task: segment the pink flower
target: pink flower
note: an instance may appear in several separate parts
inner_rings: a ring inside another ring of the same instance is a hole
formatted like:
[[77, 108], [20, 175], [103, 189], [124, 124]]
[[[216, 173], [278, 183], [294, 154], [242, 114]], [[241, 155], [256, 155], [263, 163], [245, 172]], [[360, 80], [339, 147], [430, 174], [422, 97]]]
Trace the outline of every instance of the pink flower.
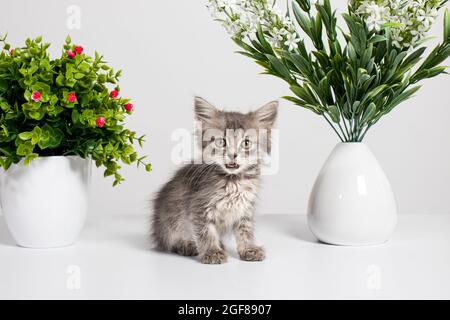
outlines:
[[128, 103], [124, 105], [125, 110], [129, 113], [132, 111], [134, 106], [132, 105], [134, 104]]
[[71, 58], [75, 58], [76, 54], [71, 50], [68, 50], [67, 53], [67, 57]]
[[77, 98], [75, 93], [68, 93], [67, 98], [67, 99], [69, 103], [73, 103], [77, 101]]
[[118, 97], [119, 93], [119, 91], [117, 90], [112, 90], [110, 93], [110, 97], [114, 99], [116, 99]]
[[105, 118], [104, 117], [100, 117], [96, 119], [96, 123], [98, 127], [102, 128], [104, 126], [105, 122]]
[[83, 49], [84, 50], [82, 46], [75, 46], [74, 48], [74, 52], [79, 55], [81, 55], [83, 53]]
[[40, 102], [41, 98], [41, 93], [38, 91], [34, 91], [31, 96], [31, 99], [35, 102]]
[[12, 47], [9, 52], [10, 52], [10, 56], [13, 56], [14, 54], [14, 50]]

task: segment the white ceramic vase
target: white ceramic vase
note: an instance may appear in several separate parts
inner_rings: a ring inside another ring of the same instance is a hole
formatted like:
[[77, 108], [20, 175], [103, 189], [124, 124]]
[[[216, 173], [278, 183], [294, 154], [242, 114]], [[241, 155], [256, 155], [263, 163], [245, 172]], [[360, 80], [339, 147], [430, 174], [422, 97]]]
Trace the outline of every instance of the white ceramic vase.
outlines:
[[308, 211], [308, 224], [313, 234], [322, 242], [337, 245], [349, 245], [353, 246], [381, 244], [389, 240], [397, 224], [397, 206], [391, 186], [383, 170], [369, 148], [364, 143], [340, 143], [334, 149], [324, 165], [315, 183], [309, 200]]
[[53, 157], [39, 157], [32, 161], [28, 166], [24, 166], [22, 162], [12, 166], [5, 172], [1, 172], [0, 187], [0, 200], [3, 214], [8, 228], [13, 238], [19, 246], [34, 248], [51, 248], [71, 245], [76, 241], [85, 222], [88, 208], [88, 192], [91, 169], [91, 162], [75, 156], [55, 156]]

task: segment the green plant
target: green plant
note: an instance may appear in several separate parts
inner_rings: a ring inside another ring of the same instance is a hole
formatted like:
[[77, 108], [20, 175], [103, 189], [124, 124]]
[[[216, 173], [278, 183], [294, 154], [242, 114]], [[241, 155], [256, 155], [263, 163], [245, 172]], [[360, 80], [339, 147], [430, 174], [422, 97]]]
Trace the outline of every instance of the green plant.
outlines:
[[[287, 82], [293, 94], [284, 98], [325, 118], [343, 142], [360, 142], [373, 125], [402, 102], [412, 97], [420, 87], [417, 82], [445, 73], [447, 67], [440, 65], [450, 56], [450, 13], [446, 9], [444, 21], [444, 41], [435, 47], [424, 60], [426, 35], [439, 11], [448, 0], [349, 0], [348, 11], [342, 15], [348, 30], [341, 29], [338, 25], [338, 19], [328, 0], [313, 2], [309, 0], [288, 0], [288, 14], [283, 15], [274, 10], [275, 1], [267, 0], [210, 0], [209, 5], [214, 15], [230, 33], [234, 41], [243, 49], [240, 53], [254, 60], [265, 69], [265, 73], [278, 77]], [[306, 35], [311, 46], [302, 38]]]
[[[77, 155], [83, 158], [92, 158], [98, 167], [105, 167], [104, 176], [114, 176], [114, 186], [124, 180], [119, 172], [120, 167], [119, 163], [143, 165], [148, 172], [152, 167], [143, 161], [145, 157], [139, 157], [133, 146], [135, 142], [142, 146], [144, 136], [136, 137], [136, 133], [124, 127], [124, 121], [127, 115], [132, 112], [133, 106], [127, 98], [119, 97], [120, 88], [118, 84], [121, 71], [116, 72], [107, 65], [100, 54], [96, 52], [94, 57], [85, 54], [81, 46], [72, 45], [69, 35], [65, 42], [61, 57], [57, 59], [51, 59], [47, 51], [51, 44], [42, 43], [42, 38], [27, 39], [24, 47], [12, 48], [6, 41], [6, 37], [0, 39], [3, 49], [0, 54], [0, 166], [7, 170], [12, 164], [24, 159], [25, 166], [37, 156], [60, 156]], [[109, 91], [108, 86], [114, 86], [113, 90]]]

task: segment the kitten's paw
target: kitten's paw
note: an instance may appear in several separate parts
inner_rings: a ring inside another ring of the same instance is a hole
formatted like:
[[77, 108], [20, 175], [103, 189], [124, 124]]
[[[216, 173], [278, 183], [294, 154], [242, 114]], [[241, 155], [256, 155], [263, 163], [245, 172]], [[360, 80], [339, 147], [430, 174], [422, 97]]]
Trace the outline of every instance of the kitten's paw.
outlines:
[[208, 264], [222, 264], [226, 262], [227, 260], [227, 256], [224, 250], [213, 250], [207, 252], [200, 257], [200, 258], [201, 263]]
[[198, 252], [197, 247], [194, 241], [181, 241], [175, 245], [172, 249], [172, 252], [184, 256], [197, 256]]
[[241, 260], [248, 261], [263, 261], [265, 258], [265, 251], [263, 247], [257, 246], [248, 246], [243, 249], [239, 251], [239, 255], [241, 259]]

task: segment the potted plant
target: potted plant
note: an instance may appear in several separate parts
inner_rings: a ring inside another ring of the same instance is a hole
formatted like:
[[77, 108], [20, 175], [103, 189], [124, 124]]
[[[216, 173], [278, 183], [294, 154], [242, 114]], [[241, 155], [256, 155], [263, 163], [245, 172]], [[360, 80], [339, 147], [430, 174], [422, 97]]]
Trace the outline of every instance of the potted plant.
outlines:
[[240, 53], [254, 60], [265, 69], [265, 73], [278, 77], [286, 82], [294, 95], [283, 97], [298, 106], [308, 109], [325, 119], [341, 141], [332, 152], [317, 179], [310, 197], [308, 212], [308, 223], [315, 236], [324, 242], [341, 245], [361, 245], [382, 243], [389, 239], [396, 225], [397, 211], [395, 199], [387, 178], [367, 146], [362, 143], [368, 131], [383, 117], [404, 101], [412, 97], [420, 88], [419, 82], [445, 73], [447, 67], [440, 65], [450, 56], [450, 13], [446, 10], [444, 20], [444, 36], [442, 41], [426, 54], [427, 48], [424, 44], [432, 24], [447, 0], [349, 0], [347, 12], [341, 14], [346, 27], [341, 29], [338, 25], [338, 18], [329, 1], [289, 0], [286, 14], [279, 13], [275, 7], [275, 1], [267, 0], [210, 0], [209, 5], [214, 17], [222, 23], [238, 46], [242, 48]]
[[88, 186], [92, 162], [105, 168], [104, 175], [114, 177], [113, 186], [123, 181], [119, 163], [144, 165], [147, 171], [151, 170], [150, 164], [144, 162], [144, 157], [139, 157], [132, 145], [136, 142], [141, 146], [145, 137], [137, 137], [136, 133], [124, 127], [124, 119], [134, 111], [130, 100], [121, 96], [118, 82], [121, 72], [116, 72], [107, 65], [101, 55], [96, 52], [94, 57], [85, 54], [82, 46], [72, 44], [70, 37], [66, 38], [61, 57], [52, 60], [47, 51], [50, 45], [39, 38], [27, 39], [23, 47], [12, 48], [4, 38], [0, 39], [3, 46], [0, 56], [0, 165], [3, 169], [0, 188], [0, 200], [7, 225], [15, 241], [21, 246], [38, 248], [71, 245], [80, 233], [86, 217]]

